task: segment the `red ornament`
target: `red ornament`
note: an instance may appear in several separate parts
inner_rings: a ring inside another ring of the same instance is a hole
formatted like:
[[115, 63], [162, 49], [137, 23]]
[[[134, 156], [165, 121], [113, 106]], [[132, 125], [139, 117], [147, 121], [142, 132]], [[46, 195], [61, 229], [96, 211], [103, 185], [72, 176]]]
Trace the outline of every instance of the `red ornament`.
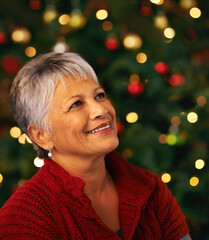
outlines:
[[142, 83], [138, 82], [131, 82], [128, 86], [128, 91], [130, 95], [130, 96], [135, 97], [139, 96], [140, 95], [144, 92], [144, 85]]
[[125, 127], [123, 123], [119, 122], [117, 124], [117, 133], [120, 134], [124, 131]]
[[0, 32], [0, 44], [4, 44], [7, 40], [7, 37], [5, 33], [4, 32]]
[[14, 74], [18, 72], [20, 65], [20, 59], [12, 56], [11, 55], [7, 55], [3, 57], [2, 62], [2, 66], [5, 72], [7, 72], [9, 74]]
[[106, 48], [110, 50], [114, 50], [118, 49], [120, 44], [119, 45], [119, 40], [117, 38], [113, 37], [108, 37], [105, 42], [105, 44]]
[[28, 7], [32, 10], [37, 10], [41, 9], [42, 5], [42, 3], [38, 0], [30, 0], [28, 4]]
[[160, 62], [154, 65], [156, 66], [154, 67], [156, 72], [160, 74], [165, 74], [169, 72], [169, 67], [166, 63]]
[[144, 16], [148, 16], [152, 14], [152, 9], [148, 6], [142, 6], [140, 9], [140, 14]]
[[172, 86], [180, 86], [184, 85], [185, 81], [185, 79], [183, 75], [179, 73], [176, 73], [172, 75], [169, 79], [169, 84]]

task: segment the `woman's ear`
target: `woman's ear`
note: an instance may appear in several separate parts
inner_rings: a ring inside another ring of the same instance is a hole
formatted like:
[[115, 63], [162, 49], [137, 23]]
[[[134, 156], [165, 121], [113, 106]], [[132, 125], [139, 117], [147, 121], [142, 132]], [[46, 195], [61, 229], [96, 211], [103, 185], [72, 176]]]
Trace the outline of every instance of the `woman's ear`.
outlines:
[[47, 146], [51, 146], [52, 145], [49, 135], [45, 130], [34, 125], [29, 125], [27, 129], [30, 139], [37, 144], [37, 145], [46, 150], [48, 150]]

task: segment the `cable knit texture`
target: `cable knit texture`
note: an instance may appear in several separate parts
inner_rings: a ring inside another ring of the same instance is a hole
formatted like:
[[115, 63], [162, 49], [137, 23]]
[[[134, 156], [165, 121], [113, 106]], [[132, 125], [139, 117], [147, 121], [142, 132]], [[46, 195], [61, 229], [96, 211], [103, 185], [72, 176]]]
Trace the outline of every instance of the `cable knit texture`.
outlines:
[[[88, 197], [84, 194], [83, 190], [85, 183], [82, 179], [72, 176], [54, 162], [45, 158], [45, 164], [32, 179], [27, 182], [15, 192], [0, 211], [0, 240], [41, 240], [68, 240], [66, 239], [85, 240], [101, 239], [115, 240], [120, 239], [117, 234], [107, 227], [96, 214]], [[112, 152], [106, 156], [106, 165], [115, 180], [119, 196], [119, 216], [123, 239], [128, 240], [177, 240], [186, 235], [189, 231], [185, 218], [170, 191], [158, 176], [146, 170], [131, 166], [126, 159], [125, 159], [116, 152]]]

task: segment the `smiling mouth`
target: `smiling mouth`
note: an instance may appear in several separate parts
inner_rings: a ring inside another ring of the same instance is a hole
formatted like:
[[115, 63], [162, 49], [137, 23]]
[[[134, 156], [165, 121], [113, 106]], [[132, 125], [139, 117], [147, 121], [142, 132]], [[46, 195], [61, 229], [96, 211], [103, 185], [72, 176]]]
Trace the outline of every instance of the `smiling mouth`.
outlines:
[[88, 132], [87, 133], [91, 134], [96, 133], [103, 130], [110, 128], [110, 124], [107, 124], [106, 126], [92, 130]]

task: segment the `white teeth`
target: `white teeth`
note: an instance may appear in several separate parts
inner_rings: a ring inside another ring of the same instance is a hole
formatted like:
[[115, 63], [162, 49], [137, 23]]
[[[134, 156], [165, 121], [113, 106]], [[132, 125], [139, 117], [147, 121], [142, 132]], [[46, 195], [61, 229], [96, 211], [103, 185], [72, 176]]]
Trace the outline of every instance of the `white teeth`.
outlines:
[[110, 127], [110, 124], [109, 124], [105, 126], [104, 127], [93, 130], [88, 132], [89, 133], [95, 133], [101, 131]]

